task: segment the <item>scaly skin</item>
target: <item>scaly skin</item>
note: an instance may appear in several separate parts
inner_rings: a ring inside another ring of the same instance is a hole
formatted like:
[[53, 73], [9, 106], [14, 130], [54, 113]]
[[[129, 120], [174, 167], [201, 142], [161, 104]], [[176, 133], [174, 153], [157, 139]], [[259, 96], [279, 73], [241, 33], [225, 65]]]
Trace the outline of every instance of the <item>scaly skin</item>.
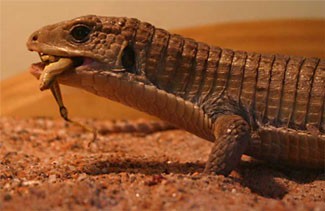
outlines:
[[[316, 58], [306, 58], [277, 55], [267, 55], [222, 49], [176, 35], [135, 19], [110, 17], [86, 16], [44, 27], [31, 35], [27, 43], [28, 49], [59, 57], [82, 58], [84, 62], [57, 76], [60, 83], [81, 88], [100, 96], [108, 98], [149, 113], [214, 143], [205, 171], [227, 175], [235, 168], [243, 153], [261, 159], [292, 166], [314, 168], [320, 169], [325, 168], [325, 114], [324, 110], [325, 88], [325, 60]], [[73, 30], [80, 25], [85, 26], [90, 30], [84, 40], [75, 40]], [[34, 75], [39, 76], [43, 65], [34, 65], [31, 70]]]

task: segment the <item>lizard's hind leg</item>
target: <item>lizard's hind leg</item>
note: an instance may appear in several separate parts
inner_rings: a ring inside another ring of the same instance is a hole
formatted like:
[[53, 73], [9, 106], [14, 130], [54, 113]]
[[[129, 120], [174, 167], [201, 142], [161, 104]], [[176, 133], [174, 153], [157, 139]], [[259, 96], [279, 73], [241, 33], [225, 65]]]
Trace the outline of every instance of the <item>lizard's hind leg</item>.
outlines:
[[215, 141], [209, 156], [209, 158], [204, 171], [206, 173], [214, 173], [218, 174], [227, 175], [237, 166], [240, 161], [242, 155], [247, 148], [250, 137], [250, 128], [247, 122], [241, 117], [237, 115], [223, 115], [218, 118], [215, 123], [214, 128]]

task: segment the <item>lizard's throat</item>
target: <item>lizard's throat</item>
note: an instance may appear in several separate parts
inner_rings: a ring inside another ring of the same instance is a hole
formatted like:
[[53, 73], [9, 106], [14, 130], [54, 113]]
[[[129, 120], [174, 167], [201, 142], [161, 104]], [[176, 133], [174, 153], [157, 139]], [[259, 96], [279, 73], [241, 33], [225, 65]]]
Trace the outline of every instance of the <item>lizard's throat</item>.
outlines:
[[204, 113], [202, 109], [192, 103], [158, 88], [150, 84], [146, 84], [142, 82], [130, 80], [124, 74], [120, 74], [108, 71], [79, 70], [65, 74], [58, 78], [60, 83], [70, 86], [81, 88], [95, 94], [118, 102], [158, 117], [163, 120], [171, 123], [190, 132], [213, 142], [214, 136], [211, 132], [212, 123], [209, 117]]

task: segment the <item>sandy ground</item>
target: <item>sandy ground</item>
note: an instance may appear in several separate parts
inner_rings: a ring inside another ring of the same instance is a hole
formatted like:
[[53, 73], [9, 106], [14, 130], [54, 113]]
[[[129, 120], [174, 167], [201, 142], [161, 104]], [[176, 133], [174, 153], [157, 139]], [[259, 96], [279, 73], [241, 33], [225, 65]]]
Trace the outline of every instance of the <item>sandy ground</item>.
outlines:
[[290, 169], [271, 166], [264, 163], [252, 161], [245, 156], [239, 168], [232, 172], [229, 177], [202, 174], [203, 168], [212, 144], [180, 130], [172, 130], [148, 134], [134, 133], [109, 133], [102, 128], [114, 126], [112, 122], [95, 120], [80, 120], [86, 124], [101, 129], [101, 133], [95, 143], [88, 145], [92, 135], [78, 127], [67, 124], [61, 119], [55, 120], [42, 118], [24, 119], [0, 117], [0, 124], [1, 139], [0, 144], [0, 210], [69, 210], [73, 209], [84, 210], [110, 209], [115, 210], [269, 210], [325, 210], [325, 173]]

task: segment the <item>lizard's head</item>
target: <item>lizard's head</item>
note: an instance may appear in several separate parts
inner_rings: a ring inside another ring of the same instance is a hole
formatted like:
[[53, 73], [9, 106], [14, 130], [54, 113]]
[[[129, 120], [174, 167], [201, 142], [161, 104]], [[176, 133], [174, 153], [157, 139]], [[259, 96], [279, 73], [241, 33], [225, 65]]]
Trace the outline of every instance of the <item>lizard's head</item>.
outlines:
[[27, 42], [27, 46], [29, 50], [38, 52], [41, 58], [42, 62], [33, 65], [31, 71], [34, 75], [39, 76], [45, 67], [51, 63], [60, 62], [60, 58], [68, 58], [72, 60], [73, 66], [69, 65], [69, 69], [75, 69], [90, 68], [93, 70], [105, 70], [115, 72], [130, 72], [135, 71], [136, 65], [135, 53], [130, 43], [133, 39], [134, 33], [134, 28], [139, 21], [135, 19], [119, 18], [108, 18], [89, 15], [43, 27], [31, 35]]

